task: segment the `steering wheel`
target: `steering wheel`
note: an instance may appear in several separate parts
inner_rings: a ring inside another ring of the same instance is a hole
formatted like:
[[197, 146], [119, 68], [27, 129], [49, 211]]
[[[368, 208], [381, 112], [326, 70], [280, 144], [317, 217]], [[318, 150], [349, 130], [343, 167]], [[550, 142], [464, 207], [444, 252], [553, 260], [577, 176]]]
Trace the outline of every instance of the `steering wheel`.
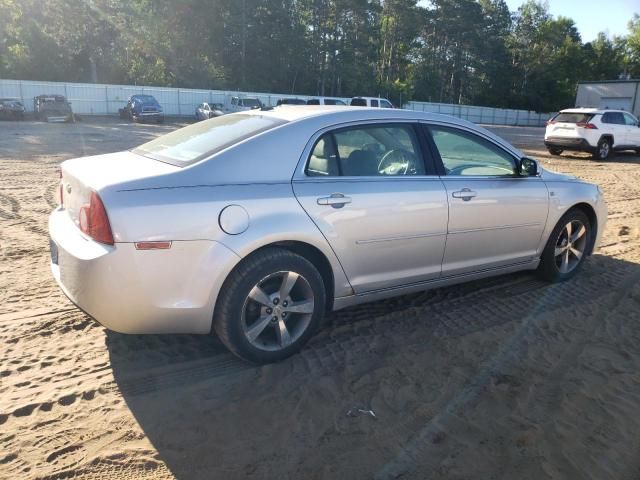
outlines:
[[416, 169], [416, 158], [413, 153], [405, 149], [392, 149], [383, 155], [378, 166], [378, 172], [384, 175], [405, 175], [409, 172], [415, 173]]

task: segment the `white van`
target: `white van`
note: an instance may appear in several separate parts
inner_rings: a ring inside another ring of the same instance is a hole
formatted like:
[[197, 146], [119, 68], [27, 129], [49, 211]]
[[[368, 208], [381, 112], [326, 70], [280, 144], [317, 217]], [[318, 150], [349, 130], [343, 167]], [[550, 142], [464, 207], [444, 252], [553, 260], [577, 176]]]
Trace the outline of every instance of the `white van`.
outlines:
[[345, 106], [348, 104], [342, 100], [334, 98], [326, 97], [318, 97], [307, 100], [307, 105], [331, 105]]
[[356, 106], [376, 108], [395, 108], [392, 103], [388, 100], [384, 98], [374, 97], [353, 97], [350, 103], [351, 106]]

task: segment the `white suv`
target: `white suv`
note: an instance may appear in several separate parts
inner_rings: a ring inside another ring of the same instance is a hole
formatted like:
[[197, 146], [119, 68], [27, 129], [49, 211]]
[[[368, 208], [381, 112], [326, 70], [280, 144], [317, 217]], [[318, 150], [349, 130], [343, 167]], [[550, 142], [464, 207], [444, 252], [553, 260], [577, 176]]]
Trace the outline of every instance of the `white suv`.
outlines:
[[384, 98], [372, 97], [354, 97], [350, 102], [350, 106], [358, 106], [376, 108], [394, 108], [393, 104], [388, 100]]
[[638, 119], [629, 113], [621, 110], [603, 110], [592, 108], [575, 108], [561, 111], [548, 121], [545, 134], [545, 146], [552, 155], [558, 155], [565, 150], [583, 151], [592, 153], [593, 158], [605, 160], [612, 150], [634, 150], [640, 154], [640, 131]]

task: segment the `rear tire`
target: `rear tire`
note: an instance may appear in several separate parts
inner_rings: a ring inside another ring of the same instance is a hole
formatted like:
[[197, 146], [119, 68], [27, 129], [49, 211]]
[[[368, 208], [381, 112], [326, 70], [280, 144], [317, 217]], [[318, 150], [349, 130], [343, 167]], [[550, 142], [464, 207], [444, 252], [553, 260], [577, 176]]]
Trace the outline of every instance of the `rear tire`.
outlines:
[[604, 138], [599, 141], [595, 151], [593, 154], [593, 159], [605, 160], [609, 157], [611, 150], [611, 140], [608, 138]]
[[560, 155], [563, 151], [562, 149], [558, 148], [548, 148], [549, 153], [552, 155], [556, 156]]
[[568, 280], [578, 272], [586, 258], [588, 249], [591, 244], [592, 232], [588, 217], [580, 209], [571, 209], [558, 222], [551, 234], [541, 256], [541, 260], [538, 270], [538, 275], [545, 280], [553, 283]]
[[324, 316], [326, 295], [323, 279], [313, 264], [303, 257], [284, 249], [268, 248], [243, 260], [229, 276], [221, 287], [213, 318], [213, 327], [218, 336], [231, 352], [243, 359], [253, 363], [262, 364], [280, 361], [294, 354], [309, 340], [319, 327]]

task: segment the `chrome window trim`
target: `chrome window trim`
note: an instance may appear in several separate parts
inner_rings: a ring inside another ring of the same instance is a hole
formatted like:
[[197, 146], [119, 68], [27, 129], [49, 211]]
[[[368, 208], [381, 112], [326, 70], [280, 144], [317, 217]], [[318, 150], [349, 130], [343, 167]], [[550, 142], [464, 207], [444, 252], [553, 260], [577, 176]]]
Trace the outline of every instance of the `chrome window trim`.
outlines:
[[[346, 128], [382, 124], [408, 124], [412, 126], [419, 123], [419, 119], [395, 118], [383, 119], [374, 119], [358, 121], [345, 122], [325, 127], [315, 132], [305, 146], [300, 157], [291, 181], [298, 183], [303, 182], [319, 183], [341, 181], [386, 181], [390, 180], [403, 181], [422, 179], [440, 179], [437, 175], [377, 176], [310, 176], [306, 174], [306, 167], [310, 159], [311, 154], [316, 143], [323, 134], [330, 132]], [[416, 139], [422, 155], [431, 152], [424, 152], [421, 143], [417, 137], [420, 133], [416, 133]]]

